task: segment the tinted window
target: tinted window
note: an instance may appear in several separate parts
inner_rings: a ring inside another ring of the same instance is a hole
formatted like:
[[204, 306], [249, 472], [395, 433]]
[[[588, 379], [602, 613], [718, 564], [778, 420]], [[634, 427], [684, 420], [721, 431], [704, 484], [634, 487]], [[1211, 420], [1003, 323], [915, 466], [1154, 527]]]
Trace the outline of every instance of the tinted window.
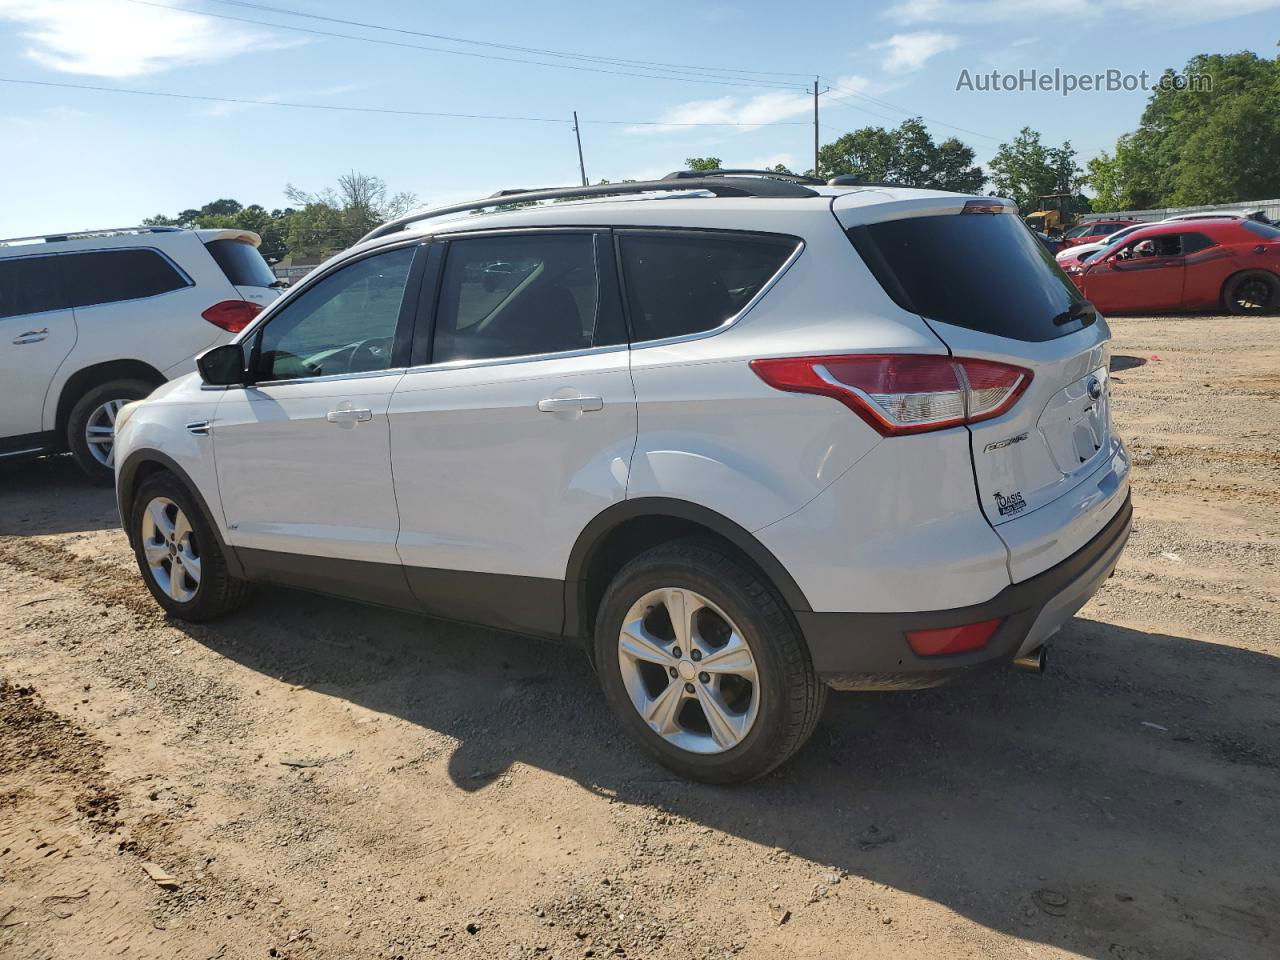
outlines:
[[623, 233], [618, 237], [633, 340], [645, 341], [692, 334], [713, 329], [740, 312], [785, 263], [798, 244], [792, 238], [710, 235], [693, 232], [682, 234]]
[[19, 315], [38, 313], [61, 308], [65, 306], [57, 283], [53, 257], [25, 257], [10, 259], [0, 259], [0, 318]]
[[1205, 235], [1198, 233], [1188, 233], [1181, 235], [1182, 245], [1181, 253], [1186, 254], [1193, 253], [1214, 246], [1215, 242]]
[[58, 258], [63, 284], [72, 306], [81, 307], [151, 297], [188, 286], [188, 282], [169, 261], [153, 250], [137, 249], [123, 249], [65, 255]]
[[1049, 340], [1079, 330], [1093, 315], [1087, 312], [1082, 319], [1066, 320], [1084, 299], [1052, 257], [1013, 215], [955, 214], [901, 219], [852, 228], [848, 232], [858, 252], [889, 295], [903, 308], [931, 319], [990, 334], [1034, 342]]
[[276, 281], [276, 277], [255, 246], [242, 240], [225, 239], [208, 242], [206, 247], [230, 282], [237, 286], [248, 286], [269, 287]]
[[256, 380], [265, 381], [385, 370], [391, 366], [396, 331], [415, 248], [409, 247], [363, 258], [315, 282], [268, 321], [260, 336]]
[[539, 234], [461, 239], [449, 243], [436, 316], [432, 362], [471, 359], [489, 359], [570, 351], [613, 342], [617, 339], [597, 337], [597, 315], [601, 312], [595, 238], [591, 233]]
[[1268, 240], [1273, 240], [1280, 239], [1280, 229], [1271, 224], [1266, 224], [1252, 220], [1245, 220], [1240, 223], [1245, 229], [1255, 234]]

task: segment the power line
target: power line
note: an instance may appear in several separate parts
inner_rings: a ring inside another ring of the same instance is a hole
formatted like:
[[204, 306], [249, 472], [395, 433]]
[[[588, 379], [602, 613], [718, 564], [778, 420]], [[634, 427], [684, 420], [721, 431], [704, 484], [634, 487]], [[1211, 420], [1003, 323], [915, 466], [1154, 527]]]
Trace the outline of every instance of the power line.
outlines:
[[674, 74], [642, 73], [563, 63], [549, 63], [542, 61], [465, 51], [323, 30], [204, 11], [199, 11], [146, 0], [126, 0], [131, 3], [199, 17], [207, 17], [265, 27], [290, 32], [376, 44], [494, 61], [515, 63], [582, 72], [589, 72], [648, 79], [667, 80], [724, 86], [751, 87], [774, 89], [804, 89], [797, 85], [766, 83], [744, 79], [732, 80]]
[[[0, 77], [0, 83], [81, 90], [193, 101], [334, 111], [452, 119], [535, 122], [572, 125], [574, 121], [561, 117], [539, 117], [410, 110], [392, 108], [306, 103], [178, 93], [166, 91], [153, 91], [125, 88]], [[791, 125], [808, 125], [806, 121], [777, 121], [765, 123], [717, 122], [641, 121], [603, 119], [580, 121], [589, 124], [639, 126], [714, 127], [753, 127]]]
[[207, 0], [213, 3], [252, 9], [321, 21], [428, 38], [535, 54], [619, 65], [637, 66], [656, 69], [678, 69], [710, 73], [772, 76], [809, 77], [808, 73], [797, 72], [750, 70], [738, 68], [719, 68], [699, 65], [593, 55], [495, 42], [415, 30], [317, 14], [242, 0]]
[[860, 98], [906, 115], [912, 117], [917, 116], [934, 124], [986, 139], [996, 141], [1000, 139], [981, 132], [962, 127], [932, 118], [917, 112], [859, 92], [839, 87], [831, 78], [825, 78], [831, 83], [834, 92]]

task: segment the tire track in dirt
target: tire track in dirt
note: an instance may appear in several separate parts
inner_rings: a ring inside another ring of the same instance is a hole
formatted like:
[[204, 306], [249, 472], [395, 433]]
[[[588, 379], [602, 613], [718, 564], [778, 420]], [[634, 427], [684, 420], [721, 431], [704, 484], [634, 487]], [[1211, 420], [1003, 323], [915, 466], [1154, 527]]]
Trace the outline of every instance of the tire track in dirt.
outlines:
[[123, 607], [140, 620], [154, 624], [163, 622], [166, 618], [138, 577], [123, 574], [119, 566], [76, 554], [55, 543], [40, 539], [5, 536], [0, 538], [0, 563], [15, 569], [53, 582], [65, 584], [95, 601], [112, 606]]

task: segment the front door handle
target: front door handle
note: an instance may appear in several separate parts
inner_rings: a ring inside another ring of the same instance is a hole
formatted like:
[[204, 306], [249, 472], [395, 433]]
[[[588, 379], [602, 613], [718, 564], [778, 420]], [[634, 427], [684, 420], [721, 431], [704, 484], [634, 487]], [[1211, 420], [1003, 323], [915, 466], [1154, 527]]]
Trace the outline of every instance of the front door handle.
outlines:
[[580, 397], [562, 397], [546, 398], [538, 401], [537, 407], [539, 411], [550, 413], [573, 411], [588, 412], [603, 410], [603, 398], [597, 397], [578, 396]]
[[328, 412], [326, 416], [327, 422], [344, 424], [371, 421], [373, 412], [369, 409], [340, 408]]
[[43, 328], [39, 330], [33, 330], [22, 333], [11, 342], [15, 345], [23, 345], [37, 343], [47, 339], [49, 334], [48, 328]]

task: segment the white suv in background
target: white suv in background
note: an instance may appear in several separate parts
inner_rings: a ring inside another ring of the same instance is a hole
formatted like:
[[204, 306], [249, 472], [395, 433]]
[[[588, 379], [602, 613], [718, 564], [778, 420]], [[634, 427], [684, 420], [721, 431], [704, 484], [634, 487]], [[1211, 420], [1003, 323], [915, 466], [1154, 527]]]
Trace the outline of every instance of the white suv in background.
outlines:
[[1044, 665], [1044, 645], [1111, 574], [1130, 531], [1129, 457], [1110, 426], [1107, 327], [1005, 201], [914, 189], [747, 176], [675, 174], [663, 181], [505, 194], [393, 222], [308, 276], [234, 341], [199, 358], [200, 375], [179, 379], [119, 414], [117, 500], [143, 576], [156, 601], [176, 617], [203, 621], [237, 607], [252, 581], [276, 583], [583, 645], [623, 726], [662, 762], [690, 778], [725, 783], [760, 776], [788, 758], [814, 730], [827, 690], [923, 688], [984, 665]]
[[106, 483], [113, 477], [113, 422], [119, 408], [173, 377], [192, 371], [195, 354], [230, 339], [279, 294], [276, 279], [258, 251], [259, 237], [248, 231], [225, 229], [187, 230], [169, 227], [138, 227], [0, 241], [0, 459], [69, 450], [88, 474]]

